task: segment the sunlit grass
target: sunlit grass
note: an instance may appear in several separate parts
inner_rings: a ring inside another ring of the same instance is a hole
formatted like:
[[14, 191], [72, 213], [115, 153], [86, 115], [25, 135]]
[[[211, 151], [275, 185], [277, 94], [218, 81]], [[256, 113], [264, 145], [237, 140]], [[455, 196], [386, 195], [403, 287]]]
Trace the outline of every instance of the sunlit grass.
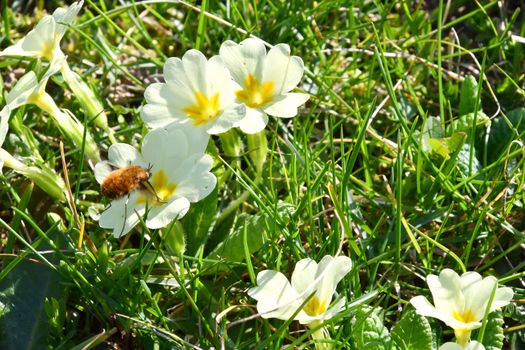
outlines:
[[[447, 268], [494, 276], [514, 291], [513, 304], [483, 320], [483, 326], [471, 336], [490, 348], [519, 349], [523, 347], [523, 286], [524, 176], [523, 137], [525, 121], [523, 72], [524, 44], [512, 39], [512, 35], [524, 37], [525, 25], [518, 6], [490, 1], [482, 5], [466, 1], [449, 2], [361, 1], [288, 2], [204, 1], [196, 4], [174, 1], [122, 2], [86, 0], [77, 22], [68, 29], [61, 46], [70, 68], [84, 80], [105, 109], [110, 130], [101, 125], [60, 74], [52, 76], [45, 89], [59, 107], [71, 111], [87, 131], [79, 145], [63, 134], [48, 114], [29, 104], [13, 111], [3, 149], [23, 163], [46, 171], [43, 175], [65, 177], [59, 145], [63, 141], [73, 207], [65, 199], [50, 195], [44, 184], [5, 163], [0, 180], [1, 269], [0, 274], [0, 343], [2, 348], [28, 348], [42, 344], [61, 349], [105, 347], [275, 349], [286, 346], [313, 348], [315, 332], [325, 327], [335, 348], [359, 349], [377, 339], [377, 349], [401, 348], [395, 329], [404, 314], [412, 316], [409, 300], [418, 294], [431, 298], [424, 277]], [[162, 67], [168, 57], [181, 57], [190, 49], [200, 49], [208, 58], [217, 54], [224, 40], [239, 42], [252, 35], [271, 45], [286, 43], [305, 63], [305, 75], [297, 90], [312, 95], [294, 119], [270, 118], [263, 134], [247, 135], [237, 128], [212, 138], [207, 148], [218, 184], [214, 192], [192, 206], [185, 218], [159, 230], [148, 229], [144, 221], [119, 240], [97, 224], [98, 217], [110, 201], [102, 196], [86, 151], [88, 131], [105, 160], [109, 146], [116, 141], [139, 147], [149, 129], [140, 118], [146, 87], [162, 80]], [[338, 296], [347, 298], [344, 310], [317, 327], [305, 327], [296, 322], [256, 317], [256, 301], [247, 295], [261, 270], [277, 270], [290, 277], [297, 262], [307, 257], [319, 262], [325, 255], [344, 254], [352, 259], [352, 269], [337, 286]], [[63, 2], [15, 2], [9, 7], [2, 1], [2, 50], [18, 40]], [[33, 71], [40, 78], [48, 67], [45, 60], [1, 56], [3, 98], [25, 72]], [[454, 333], [443, 324], [429, 320], [435, 346], [451, 340]], [[504, 319], [505, 346], [494, 337], [503, 333], [499, 320]]]

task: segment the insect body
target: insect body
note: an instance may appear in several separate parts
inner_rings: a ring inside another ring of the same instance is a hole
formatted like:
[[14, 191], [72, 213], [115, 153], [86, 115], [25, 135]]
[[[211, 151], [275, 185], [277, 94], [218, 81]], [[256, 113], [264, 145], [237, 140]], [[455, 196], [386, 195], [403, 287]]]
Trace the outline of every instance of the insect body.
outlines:
[[150, 169], [146, 169], [140, 166], [135, 165], [131, 165], [112, 172], [105, 178], [101, 185], [101, 191], [103, 195], [111, 199], [117, 199], [135, 190], [141, 186], [143, 182], [147, 182], [150, 176]]

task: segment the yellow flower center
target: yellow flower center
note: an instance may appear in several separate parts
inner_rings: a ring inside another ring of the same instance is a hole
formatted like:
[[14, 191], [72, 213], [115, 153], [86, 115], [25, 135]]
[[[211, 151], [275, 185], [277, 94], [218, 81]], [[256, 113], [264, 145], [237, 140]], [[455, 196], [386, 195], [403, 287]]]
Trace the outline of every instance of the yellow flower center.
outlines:
[[304, 306], [303, 311], [310, 316], [317, 316], [323, 314], [326, 310], [326, 304], [325, 302], [321, 302], [317, 297], [318, 296], [314, 296], [307, 302], [308, 303]]
[[[477, 321], [473, 312], [470, 308], [461, 312], [454, 311], [452, 314], [453, 318], [463, 323], [468, 323]], [[466, 328], [454, 329], [457, 343], [462, 346], [466, 346], [466, 345], [470, 339], [471, 331], [473, 330]]]
[[146, 186], [152, 191], [143, 191], [136, 201], [136, 204], [142, 204], [146, 203], [152, 196], [155, 200], [153, 203], [154, 206], [159, 206], [167, 202], [177, 188], [177, 184], [168, 182], [168, 179], [164, 170], [159, 170], [149, 181], [152, 188], [146, 184]]
[[272, 101], [272, 97], [274, 93], [274, 81], [268, 81], [261, 83], [252, 75], [250, 73], [246, 78], [244, 84], [244, 89], [239, 90], [235, 92], [237, 98], [248, 106], [252, 108], [256, 108], [267, 104]]
[[41, 51], [40, 53], [42, 57], [50, 61], [51, 61], [55, 54], [56, 49], [59, 45], [59, 40], [57, 40], [57, 37], [55, 32], [54, 37], [54, 39], [50, 42], [46, 41], [42, 43]]
[[209, 97], [199, 92], [195, 92], [195, 105], [189, 106], [183, 109], [183, 112], [187, 114], [189, 118], [194, 120], [193, 124], [196, 126], [200, 125], [205, 124], [216, 119], [220, 112], [220, 104], [219, 100], [220, 96], [220, 93], [217, 93]]
[[457, 320], [464, 323], [476, 322], [477, 321], [474, 314], [472, 310], [468, 309], [461, 312], [453, 311], [452, 316]]

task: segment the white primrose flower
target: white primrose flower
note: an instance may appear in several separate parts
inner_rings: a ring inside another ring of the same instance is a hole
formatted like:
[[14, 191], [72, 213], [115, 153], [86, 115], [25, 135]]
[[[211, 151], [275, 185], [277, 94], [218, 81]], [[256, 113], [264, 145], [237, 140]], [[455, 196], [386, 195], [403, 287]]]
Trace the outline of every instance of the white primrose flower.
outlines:
[[148, 126], [155, 128], [164, 126], [171, 122], [186, 123], [202, 128], [210, 134], [218, 134], [229, 130], [235, 123], [243, 118], [246, 110], [242, 104], [235, 103], [235, 96], [234, 92], [238, 87], [231, 78], [230, 73], [218, 55], [207, 60], [200, 51], [192, 49], [186, 52], [182, 58], [169, 58], [164, 65], [164, 72], [165, 83], [155, 83], [146, 88], [145, 95], [146, 103], [141, 112], [141, 117]]
[[[22, 105], [33, 104], [49, 114], [60, 129], [73, 143], [78, 149], [82, 146], [84, 138], [84, 126], [69, 112], [62, 111], [56, 104], [51, 96], [45, 92], [45, 88], [50, 77], [58, 71], [65, 58], [64, 57], [60, 60], [54, 61], [47, 70], [43, 77], [39, 80], [34, 72], [31, 71], [22, 76], [6, 97], [6, 105], [0, 113], [0, 148], [5, 138], [8, 128], [8, 122], [11, 112]], [[85, 154], [91, 161], [96, 162], [100, 161], [100, 157], [98, 147], [89, 132], [87, 132], [85, 142]]]
[[486, 313], [492, 293], [496, 293], [490, 305], [489, 312], [499, 309], [508, 304], [514, 295], [511, 288], [505, 287], [497, 288], [498, 282], [496, 278], [492, 276], [483, 278], [477, 272], [465, 272], [460, 276], [451, 269], [445, 269], [438, 275], [427, 275], [426, 280], [433, 297], [434, 306], [423, 296], [417, 296], [411, 299], [410, 303], [414, 306], [418, 314], [439, 319], [454, 329], [457, 343], [462, 346], [466, 346], [470, 338], [471, 331], [482, 326], [481, 322]]
[[145, 221], [147, 227], [153, 229], [165, 227], [173, 220], [182, 218], [188, 210], [191, 202], [196, 202], [206, 197], [216, 186], [216, 177], [210, 172], [212, 165], [212, 158], [204, 153], [209, 137], [206, 133], [189, 125], [182, 125], [174, 123], [165, 127], [152, 130], [143, 138], [141, 153], [128, 144], [118, 143], [111, 145], [108, 152], [108, 161], [99, 162], [95, 167], [95, 175], [98, 182], [102, 184], [116, 169], [121, 169], [131, 166], [138, 166], [149, 172], [149, 180], [140, 187], [112, 201], [110, 206], [100, 215], [99, 222], [101, 227], [113, 230], [113, 235], [117, 238], [127, 233], [139, 222], [139, 218], [147, 214]]
[[476, 341], [470, 341], [466, 346], [462, 346], [456, 343], [452, 342], [448, 342], [440, 346], [438, 350], [485, 350], [485, 347], [480, 343]]
[[42, 18], [36, 26], [23, 38], [13, 45], [0, 52], [0, 55], [27, 56], [44, 58], [51, 62], [62, 59], [64, 55], [60, 47], [60, 42], [68, 27], [74, 20], [83, 5], [83, 1], [77, 1], [67, 8], [59, 8], [54, 11], [53, 15], [47, 15]]
[[110, 139], [114, 139], [112, 130], [108, 128], [107, 118], [102, 105], [98, 98], [85, 82], [74, 72], [70, 68], [60, 47], [60, 42], [68, 28], [74, 21], [83, 4], [83, 1], [77, 1], [67, 8], [57, 8], [52, 15], [47, 15], [42, 18], [34, 29], [29, 32], [26, 36], [13, 45], [0, 52], [0, 56], [4, 55], [11, 56], [39, 57], [49, 61], [51, 66], [58, 65], [57, 70], [61, 71], [63, 77], [85, 110], [91, 118], [95, 118], [96, 125], [108, 131]]
[[225, 41], [220, 48], [220, 55], [231, 73], [233, 78], [241, 87], [235, 93], [238, 100], [246, 105], [246, 117], [236, 124], [245, 133], [252, 134], [263, 130], [268, 122], [268, 115], [283, 118], [291, 118], [297, 115], [297, 108], [309, 99], [309, 94], [289, 92], [297, 86], [303, 76], [304, 66], [302, 59], [297, 56], [290, 56], [290, 47], [285, 44], [279, 44], [270, 49], [268, 54], [262, 41], [254, 38], [249, 38], [238, 44], [232, 41]]
[[314, 326], [323, 320], [329, 319], [341, 311], [345, 303], [345, 297], [330, 305], [338, 283], [352, 268], [351, 259], [345, 256], [332, 257], [327, 255], [317, 264], [314, 260], [307, 258], [301, 260], [297, 263], [291, 278], [291, 284], [283, 273], [272, 270], [265, 270], [258, 273], [257, 280], [257, 287], [251, 288], [247, 293], [253, 298], [257, 300], [257, 309], [263, 318], [275, 318], [288, 320], [313, 292], [314, 294], [297, 314], [294, 319], [303, 324]]

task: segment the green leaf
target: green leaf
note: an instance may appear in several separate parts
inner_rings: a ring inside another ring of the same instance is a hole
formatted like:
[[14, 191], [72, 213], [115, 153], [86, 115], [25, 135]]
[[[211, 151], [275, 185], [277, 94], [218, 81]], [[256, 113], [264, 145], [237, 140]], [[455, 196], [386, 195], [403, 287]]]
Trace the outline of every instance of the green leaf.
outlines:
[[428, 321], [425, 317], [417, 314], [414, 309], [411, 308], [407, 311], [406, 311], [401, 319], [393, 328], [391, 333], [392, 337], [399, 349], [406, 350], [432, 350], [432, 330]]
[[221, 271], [229, 269], [228, 263], [235, 263], [242, 262], [245, 256], [244, 253], [244, 231], [246, 230], [246, 242], [250, 254], [254, 253], [262, 247], [265, 237], [265, 219], [263, 214], [259, 214], [254, 216], [250, 216], [246, 214], [241, 214], [238, 219], [238, 224], [235, 230], [223, 241], [214, 249], [208, 254], [207, 259], [216, 260], [224, 260], [224, 263], [215, 264], [213, 271]]
[[478, 114], [470, 113], [462, 115], [458, 118], [453, 120], [446, 128], [447, 134], [450, 134], [456, 132], [463, 132], [470, 133], [474, 129], [478, 127], [486, 128], [491, 122], [489, 117], [482, 111], [478, 111]]
[[507, 148], [512, 139], [519, 139], [517, 135], [523, 135], [525, 132], [525, 108], [518, 108], [511, 111], [506, 114], [507, 118], [510, 123], [510, 126], [504, 117], [499, 117], [494, 119], [489, 136], [487, 144], [487, 159], [489, 163], [491, 163], [498, 159]]
[[451, 155], [460, 150], [466, 139], [466, 134], [462, 132], [457, 132], [459, 133], [454, 133], [451, 137], [437, 138], [428, 138], [427, 142], [430, 149], [430, 153], [437, 154], [446, 159], [450, 159]]
[[[486, 350], [501, 350], [503, 346], [503, 342], [504, 338], [503, 329], [504, 320], [503, 319], [502, 312], [498, 310], [489, 314], [488, 317], [484, 335], [482, 342]], [[471, 339], [477, 339], [479, 333], [479, 329], [473, 333]]]
[[208, 237], [208, 232], [210, 227], [213, 222], [217, 207], [217, 196], [218, 186], [216, 186], [212, 193], [202, 200], [196, 203], [192, 203], [190, 209], [181, 221], [186, 237], [186, 249], [188, 255], [194, 255], [198, 250], [206, 241]]
[[476, 79], [472, 75], [467, 75], [461, 85], [460, 97], [459, 112], [459, 116], [462, 116], [466, 114], [475, 112], [475, 108], [476, 104], [480, 105], [479, 101], [480, 99], [478, 95], [478, 84]]
[[368, 307], [364, 307], [358, 311], [353, 322], [354, 326], [354, 329], [352, 333], [352, 337], [356, 344], [356, 349], [379, 350], [392, 350], [396, 349], [388, 330], [383, 324], [382, 320], [378, 315], [378, 310]]
[[472, 145], [468, 143], [462, 144], [462, 146], [458, 154], [457, 159], [457, 166], [459, 170], [462, 174], [466, 176], [470, 176], [477, 173], [481, 170], [481, 164], [476, 156], [476, 152], [473, 152], [472, 157], [472, 166], [470, 170], [470, 161], [471, 163], [470, 156], [470, 152]]
[[59, 274], [44, 265], [22, 260], [0, 284], [0, 348], [6, 350], [37, 349], [45, 348], [46, 340], [49, 330], [49, 326], [45, 311], [45, 300], [52, 297], [59, 298], [60, 294]]

